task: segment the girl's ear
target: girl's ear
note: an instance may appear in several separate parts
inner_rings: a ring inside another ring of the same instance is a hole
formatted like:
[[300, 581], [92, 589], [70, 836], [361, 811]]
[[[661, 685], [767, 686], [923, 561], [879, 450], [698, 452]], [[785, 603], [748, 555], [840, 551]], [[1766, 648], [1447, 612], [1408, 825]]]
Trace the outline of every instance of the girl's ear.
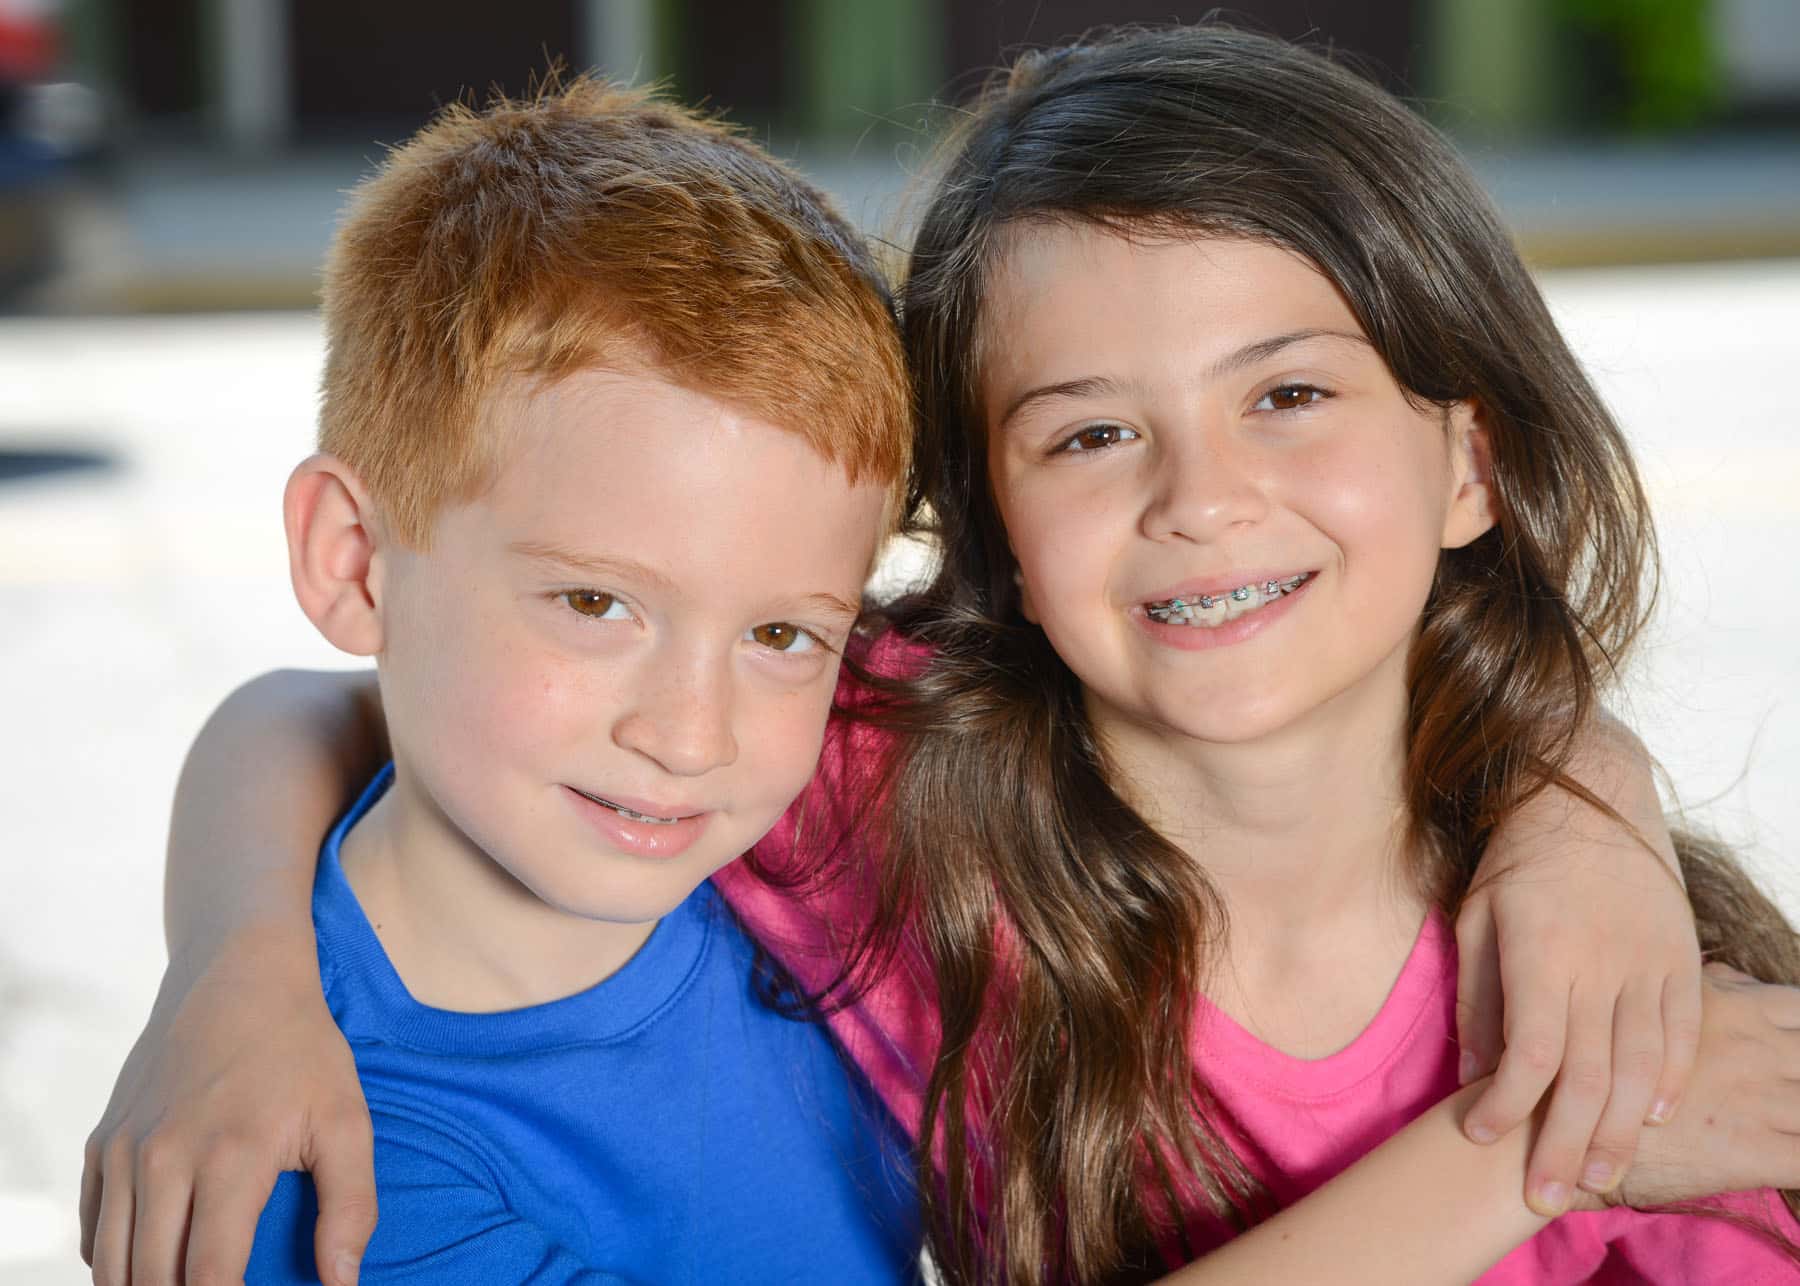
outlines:
[[290, 476], [284, 494], [284, 515], [292, 584], [303, 612], [333, 645], [354, 655], [371, 656], [382, 651], [383, 641], [379, 586], [380, 541], [369, 499], [355, 471], [336, 457], [320, 452], [301, 462]]
[[1491, 477], [1491, 458], [1485, 410], [1477, 401], [1469, 400], [1455, 404], [1449, 411], [1446, 426], [1450, 450], [1451, 490], [1442, 535], [1441, 548], [1465, 547], [1493, 527], [1496, 520]]

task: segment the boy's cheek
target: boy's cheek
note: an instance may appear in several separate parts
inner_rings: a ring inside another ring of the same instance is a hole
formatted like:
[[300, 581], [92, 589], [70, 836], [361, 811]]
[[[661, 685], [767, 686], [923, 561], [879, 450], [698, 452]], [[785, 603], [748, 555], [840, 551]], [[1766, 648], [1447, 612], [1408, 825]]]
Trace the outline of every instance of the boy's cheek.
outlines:
[[745, 724], [752, 730], [753, 744], [759, 745], [767, 797], [772, 801], [780, 800], [777, 814], [803, 790], [816, 771], [829, 716], [835, 677], [835, 667], [820, 691], [786, 694]]

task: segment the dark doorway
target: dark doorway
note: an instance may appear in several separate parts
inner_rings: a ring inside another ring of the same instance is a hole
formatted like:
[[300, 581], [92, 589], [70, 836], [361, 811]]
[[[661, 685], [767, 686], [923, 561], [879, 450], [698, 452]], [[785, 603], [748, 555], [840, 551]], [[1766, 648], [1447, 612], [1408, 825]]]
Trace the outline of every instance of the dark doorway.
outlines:
[[397, 139], [417, 128], [436, 108], [471, 93], [480, 101], [494, 85], [517, 95], [555, 59], [579, 70], [585, 61], [576, 40], [575, 6], [566, 0], [510, 0], [498, 7], [489, 0], [383, 0], [379, 5], [342, 0], [289, 0], [295, 128], [300, 138], [367, 137], [373, 132]]
[[1390, 3], [1347, 4], [1330, 0], [1247, 0], [1224, 9], [1212, 3], [1163, 0], [993, 0], [978, 4], [948, 3], [944, 10], [953, 78], [948, 90], [954, 99], [964, 99], [981, 85], [985, 72], [1022, 47], [1053, 44], [1105, 25], [1199, 20], [1212, 13], [1250, 28], [1291, 39], [1302, 39], [1355, 55], [1362, 67], [1378, 76], [1388, 88], [1405, 94], [1421, 57], [1420, 0], [1394, 0]]

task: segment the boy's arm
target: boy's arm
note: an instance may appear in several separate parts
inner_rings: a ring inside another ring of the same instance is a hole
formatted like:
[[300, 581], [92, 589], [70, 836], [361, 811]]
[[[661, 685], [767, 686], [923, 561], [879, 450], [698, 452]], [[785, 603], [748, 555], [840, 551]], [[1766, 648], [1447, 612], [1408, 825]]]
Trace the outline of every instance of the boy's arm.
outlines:
[[1488, 1148], [1469, 1141], [1461, 1120], [1486, 1083], [1471, 1085], [1441, 1102], [1315, 1192], [1215, 1251], [1163, 1279], [1170, 1286], [1234, 1286], [1239, 1283], [1330, 1281], [1338, 1286], [1448, 1286], [1471, 1281], [1550, 1221], [1525, 1207], [1519, 1185], [1536, 1127], [1515, 1130]]
[[1630, 731], [1602, 713], [1581, 729], [1568, 770], [1570, 777], [1617, 812], [1625, 824], [1565, 789], [1552, 785], [1527, 803], [1494, 834], [1456, 925], [1460, 965], [1457, 1014], [1465, 1081], [1498, 1069], [1489, 1089], [1468, 1112], [1470, 1137], [1491, 1139], [1514, 1129], [1555, 1085], [1529, 1168], [1526, 1199], [1546, 1214], [1564, 1209], [1578, 1185], [1596, 1193], [1611, 1190], [1630, 1163], [1642, 1124], [1666, 1120], [1680, 1101], [1693, 1067], [1701, 1020], [1699, 943], [1645, 749]]
[[322, 1198], [316, 1245], [325, 1282], [351, 1282], [376, 1216], [368, 1119], [352, 1058], [323, 1002], [310, 911], [317, 848], [332, 819], [383, 758], [385, 739], [374, 675], [283, 672], [259, 678], [231, 695], [203, 729], [182, 771], [172, 821], [165, 918], [171, 960], [150, 1017], [120, 1074], [110, 1102], [86, 1146], [81, 1202], [82, 1252], [102, 1284], [174, 1282], [184, 1257], [190, 1279], [237, 1280], [243, 1272], [258, 1214], [279, 1170], [312, 1169]]
[[[1290, 1282], [1434, 1286], [1471, 1281], [1550, 1221], [1522, 1203], [1519, 1183], [1546, 1112], [1531, 1113], [1528, 1125], [1483, 1148], [1468, 1140], [1463, 1118], [1488, 1087], [1476, 1082], [1444, 1100], [1318, 1190], [1211, 1254], [1164, 1279], [1179, 1286], [1230, 1286], [1234, 1283]], [[1703, 984], [1703, 1022], [1687, 1110], [1668, 1125], [1647, 1134], [1622, 1193], [1608, 1202], [1655, 1207], [1692, 1201], [1717, 1193], [1793, 1187], [1800, 1179], [1800, 1137], [1792, 1129], [1800, 1103], [1800, 989], [1759, 983], [1733, 970], [1709, 964]], [[1602, 1198], [1577, 1193], [1576, 1209], [1600, 1209]]]

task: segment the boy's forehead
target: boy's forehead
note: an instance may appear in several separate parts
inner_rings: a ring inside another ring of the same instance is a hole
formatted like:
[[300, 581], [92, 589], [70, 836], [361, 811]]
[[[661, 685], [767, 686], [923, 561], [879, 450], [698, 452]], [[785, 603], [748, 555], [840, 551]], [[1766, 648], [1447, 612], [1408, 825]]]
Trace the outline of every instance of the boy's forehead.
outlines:
[[693, 382], [686, 382], [634, 350], [627, 349], [566, 372], [517, 372], [497, 379], [480, 409], [484, 431], [491, 436], [502, 475], [536, 457], [561, 456], [585, 442], [601, 446], [623, 434], [663, 436], [674, 450], [689, 447], [722, 427], [737, 433], [757, 433], [767, 439], [784, 438], [804, 448], [806, 454], [844, 474], [845, 466], [820, 453], [803, 429]]
[[648, 364], [622, 362], [588, 366], [554, 377], [528, 373], [507, 376], [494, 390], [484, 414], [499, 446], [498, 469], [488, 496], [533, 508], [557, 498], [569, 498], [577, 505], [596, 486], [635, 507], [653, 494], [672, 504], [716, 493], [753, 492], [796, 472], [808, 474], [816, 487], [848, 493], [872, 484], [853, 485], [845, 467], [818, 453], [805, 433], [699, 389], [677, 382]]

